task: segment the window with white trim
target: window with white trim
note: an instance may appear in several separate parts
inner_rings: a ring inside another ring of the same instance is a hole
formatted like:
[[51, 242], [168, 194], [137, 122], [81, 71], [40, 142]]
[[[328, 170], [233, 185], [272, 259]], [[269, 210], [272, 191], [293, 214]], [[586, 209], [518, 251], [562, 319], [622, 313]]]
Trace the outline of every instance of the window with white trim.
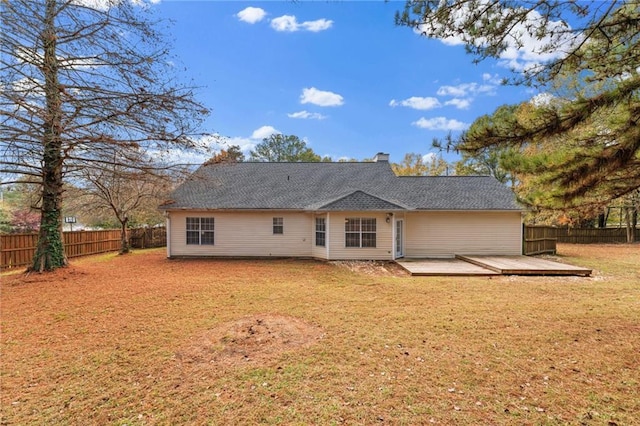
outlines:
[[283, 218], [281, 217], [274, 217], [273, 220], [273, 234], [283, 234], [284, 229]]
[[376, 218], [346, 218], [345, 223], [345, 247], [368, 248], [376, 248]]
[[326, 243], [326, 218], [315, 218], [315, 245], [318, 246], [325, 247]]
[[215, 223], [213, 217], [186, 217], [186, 245], [214, 245], [214, 237]]

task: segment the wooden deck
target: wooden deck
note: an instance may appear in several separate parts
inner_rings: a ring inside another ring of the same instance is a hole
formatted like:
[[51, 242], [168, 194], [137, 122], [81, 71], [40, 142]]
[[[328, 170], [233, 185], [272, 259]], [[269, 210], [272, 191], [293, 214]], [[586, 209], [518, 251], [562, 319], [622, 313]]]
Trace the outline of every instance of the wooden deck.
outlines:
[[395, 261], [414, 276], [481, 276], [504, 275], [566, 275], [589, 276], [592, 270], [569, 265], [529, 256], [465, 256], [457, 255], [456, 258], [442, 259], [400, 259]]
[[535, 257], [525, 256], [464, 256], [456, 255], [456, 258], [487, 268], [504, 275], [570, 275], [587, 276], [591, 275], [592, 270], [575, 266], [551, 261]]
[[395, 261], [414, 276], [494, 276], [499, 275], [499, 273], [463, 260], [454, 258], [436, 259], [431, 258], [429, 259], [405, 259]]

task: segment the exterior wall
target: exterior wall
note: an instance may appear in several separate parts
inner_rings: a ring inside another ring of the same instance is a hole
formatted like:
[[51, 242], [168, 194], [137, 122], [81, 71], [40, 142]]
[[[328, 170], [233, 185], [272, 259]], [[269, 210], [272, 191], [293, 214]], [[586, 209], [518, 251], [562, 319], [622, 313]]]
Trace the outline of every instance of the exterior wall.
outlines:
[[[391, 260], [395, 258], [395, 220], [404, 219], [404, 257], [452, 257], [457, 254], [492, 255], [514, 255], [522, 253], [522, 229], [520, 212], [418, 212], [396, 213], [390, 223], [386, 223], [386, 212], [335, 212], [315, 215], [310, 213], [273, 211], [263, 212], [217, 212], [205, 211], [195, 212], [171, 211], [168, 223], [167, 256], [172, 256], [300, 257], [312, 257], [335, 260]], [[345, 221], [346, 217], [376, 218], [376, 248], [345, 248]], [[186, 217], [215, 217], [215, 245], [186, 245]], [[318, 248], [315, 244], [315, 217], [326, 217], [326, 246]], [[284, 234], [273, 235], [272, 217], [284, 217]]]
[[[329, 253], [329, 258], [333, 260], [393, 260], [393, 220], [386, 224], [386, 214], [378, 212], [332, 212], [328, 214], [327, 227], [327, 233]], [[357, 248], [345, 247], [345, 219], [350, 217], [369, 218], [376, 218], [376, 248]]]
[[[168, 256], [231, 256], [242, 257], [246, 256], [267, 257], [271, 256], [282, 257], [312, 257], [313, 234], [309, 231], [315, 226], [312, 214], [306, 213], [273, 211], [265, 212], [247, 212], [237, 211], [231, 212], [205, 211], [195, 212], [171, 211], [170, 216], [170, 234], [168, 238]], [[215, 217], [214, 245], [186, 245], [186, 217]], [[284, 233], [273, 235], [273, 217], [282, 217], [284, 222]]]
[[405, 257], [453, 257], [457, 254], [480, 255], [517, 255], [522, 254], [522, 221], [520, 212], [410, 212], [405, 215]]

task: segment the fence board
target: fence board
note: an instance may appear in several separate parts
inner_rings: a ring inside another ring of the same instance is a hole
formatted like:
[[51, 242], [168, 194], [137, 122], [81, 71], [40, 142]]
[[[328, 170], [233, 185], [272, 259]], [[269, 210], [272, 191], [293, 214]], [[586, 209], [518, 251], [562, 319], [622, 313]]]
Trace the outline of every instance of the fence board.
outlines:
[[129, 240], [132, 248], [146, 248], [165, 247], [167, 238], [166, 233], [166, 227], [154, 227], [152, 228], [136, 228], [130, 230]]
[[[627, 239], [626, 228], [574, 228], [542, 226], [525, 226], [523, 234], [524, 238], [523, 245], [523, 253], [527, 255], [545, 253], [555, 253], [556, 242], [574, 244], [605, 244], [626, 243]], [[635, 229], [635, 241], [639, 241], [640, 233], [640, 229]]]
[[523, 245], [523, 254], [528, 255], [541, 254], [546, 253], [555, 254], [556, 252], [557, 232], [556, 234], [557, 229], [550, 227], [540, 227], [524, 226], [524, 230], [523, 234], [524, 238]]
[[[591, 244], [626, 243], [627, 239], [626, 228], [557, 228], [558, 242], [577, 244]], [[638, 237], [640, 233], [637, 228], [635, 231], [635, 241], [638, 241]]]
[[10, 235], [0, 235], [0, 268], [9, 268], [22, 266], [30, 264], [33, 258], [37, 241], [37, 234], [12, 234]]
[[[63, 243], [67, 257], [69, 258], [120, 250], [120, 230], [99, 230], [97, 231], [83, 231], [63, 232]], [[0, 269], [5, 269], [19, 267], [23, 267], [31, 264], [35, 251], [38, 235], [36, 232], [29, 234], [6, 234], [0, 235]]]

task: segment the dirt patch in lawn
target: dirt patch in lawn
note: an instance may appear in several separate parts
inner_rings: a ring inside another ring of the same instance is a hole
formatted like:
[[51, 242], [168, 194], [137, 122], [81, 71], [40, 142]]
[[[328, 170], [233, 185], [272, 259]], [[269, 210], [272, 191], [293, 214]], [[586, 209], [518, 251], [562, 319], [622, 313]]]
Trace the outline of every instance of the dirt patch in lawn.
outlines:
[[332, 261], [328, 263], [344, 268], [345, 268], [357, 273], [375, 276], [408, 276], [407, 271], [395, 262], [379, 261], [346, 260], [344, 261]]
[[193, 339], [188, 346], [178, 352], [176, 358], [181, 361], [191, 363], [211, 363], [234, 367], [249, 364], [253, 365], [265, 363], [283, 353], [312, 345], [324, 336], [321, 328], [294, 317], [269, 314], [260, 314], [245, 317], [235, 321], [224, 323]]

